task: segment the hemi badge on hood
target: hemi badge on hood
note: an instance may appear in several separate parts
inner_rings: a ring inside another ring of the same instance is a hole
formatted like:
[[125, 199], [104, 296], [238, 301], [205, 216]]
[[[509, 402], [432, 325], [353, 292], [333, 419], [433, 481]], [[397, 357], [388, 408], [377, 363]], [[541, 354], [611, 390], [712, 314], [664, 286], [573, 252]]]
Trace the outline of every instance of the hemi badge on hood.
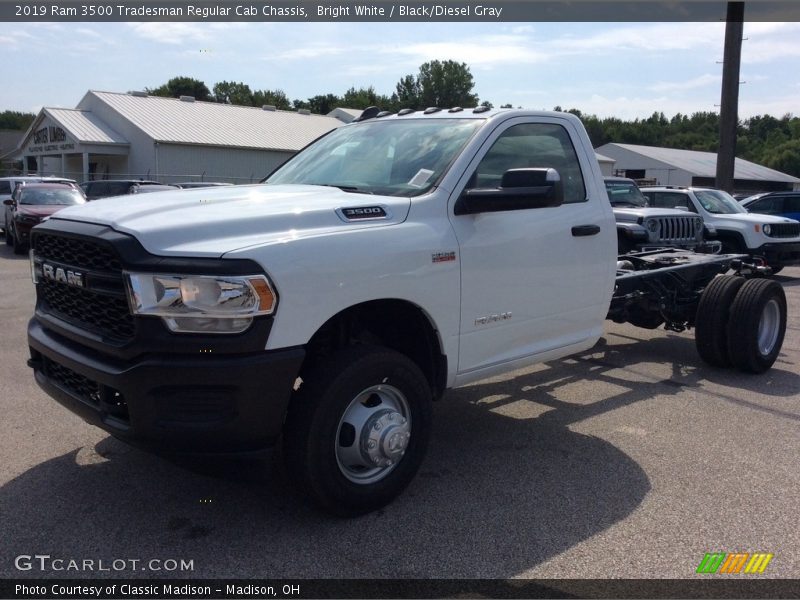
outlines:
[[337, 214], [345, 221], [353, 221], [385, 219], [389, 218], [389, 214], [385, 208], [381, 206], [366, 206], [362, 207], [357, 207], [341, 208], [336, 210]]

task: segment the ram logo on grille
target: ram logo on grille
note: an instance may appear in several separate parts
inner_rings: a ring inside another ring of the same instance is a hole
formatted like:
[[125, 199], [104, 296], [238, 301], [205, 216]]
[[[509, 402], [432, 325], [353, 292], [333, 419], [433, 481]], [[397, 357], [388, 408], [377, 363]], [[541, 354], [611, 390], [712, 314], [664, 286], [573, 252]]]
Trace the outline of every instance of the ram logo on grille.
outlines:
[[81, 272], [69, 270], [51, 265], [43, 262], [42, 267], [42, 273], [45, 278], [58, 282], [77, 287], [84, 287], [84, 276]]

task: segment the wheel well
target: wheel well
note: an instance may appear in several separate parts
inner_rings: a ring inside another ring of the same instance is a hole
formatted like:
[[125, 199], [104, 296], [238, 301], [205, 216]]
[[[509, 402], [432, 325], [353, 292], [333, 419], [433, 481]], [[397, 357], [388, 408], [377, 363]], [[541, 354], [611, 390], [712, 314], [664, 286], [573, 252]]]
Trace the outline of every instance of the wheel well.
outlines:
[[417, 364], [430, 383], [434, 399], [438, 399], [445, 389], [447, 372], [447, 357], [443, 354], [436, 331], [430, 320], [419, 307], [409, 302], [400, 300], [377, 300], [355, 305], [339, 313], [327, 321], [312, 337], [307, 346], [307, 356], [301, 368], [300, 376], [342, 348], [363, 343], [382, 345], [404, 354]]
[[741, 252], [748, 252], [748, 247], [742, 234], [738, 231], [724, 230], [717, 229], [717, 234], [715, 239], [723, 243], [727, 242], [732, 244], [739, 248]]

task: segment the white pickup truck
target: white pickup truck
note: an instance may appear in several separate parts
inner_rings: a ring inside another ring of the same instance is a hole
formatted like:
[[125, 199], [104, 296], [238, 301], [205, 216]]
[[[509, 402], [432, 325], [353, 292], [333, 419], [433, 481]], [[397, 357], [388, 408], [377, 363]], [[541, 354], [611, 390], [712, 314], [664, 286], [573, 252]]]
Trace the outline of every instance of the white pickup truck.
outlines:
[[325, 510], [351, 516], [388, 504], [411, 481], [423, 458], [431, 429], [431, 405], [446, 389], [591, 348], [602, 334], [605, 319], [679, 331], [695, 326], [698, 352], [709, 363], [757, 373], [769, 369], [780, 351], [786, 325], [786, 300], [781, 285], [768, 279], [743, 277], [764, 270], [738, 255], [711, 255], [672, 250], [633, 253], [618, 261], [616, 224], [593, 149], [581, 122], [570, 114], [452, 108], [390, 114], [368, 109], [359, 121], [333, 131], [299, 153], [259, 185], [155, 193], [125, 201], [102, 200], [62, 211], [33, 230], [31, 260], [38, 301], [27, 333], [36, 381], [47, 393], [91, 423], [130, 443], [158, 451], [210, 453], [251, 452], [279, 443], [291, 477]]

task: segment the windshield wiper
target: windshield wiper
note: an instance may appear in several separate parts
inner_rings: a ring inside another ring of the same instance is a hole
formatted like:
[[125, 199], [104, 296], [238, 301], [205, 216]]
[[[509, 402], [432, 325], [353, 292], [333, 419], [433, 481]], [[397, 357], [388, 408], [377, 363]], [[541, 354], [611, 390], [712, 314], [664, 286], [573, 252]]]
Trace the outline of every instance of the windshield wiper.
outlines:
[[312, 184], [327, 187], [334, 187], [346, 192], [351, 193], [356, 193], [363, 194], [374, 195], [374, 192], [366, 190], [363, 190], [355, 186], [344, 185], [334, 184]]

